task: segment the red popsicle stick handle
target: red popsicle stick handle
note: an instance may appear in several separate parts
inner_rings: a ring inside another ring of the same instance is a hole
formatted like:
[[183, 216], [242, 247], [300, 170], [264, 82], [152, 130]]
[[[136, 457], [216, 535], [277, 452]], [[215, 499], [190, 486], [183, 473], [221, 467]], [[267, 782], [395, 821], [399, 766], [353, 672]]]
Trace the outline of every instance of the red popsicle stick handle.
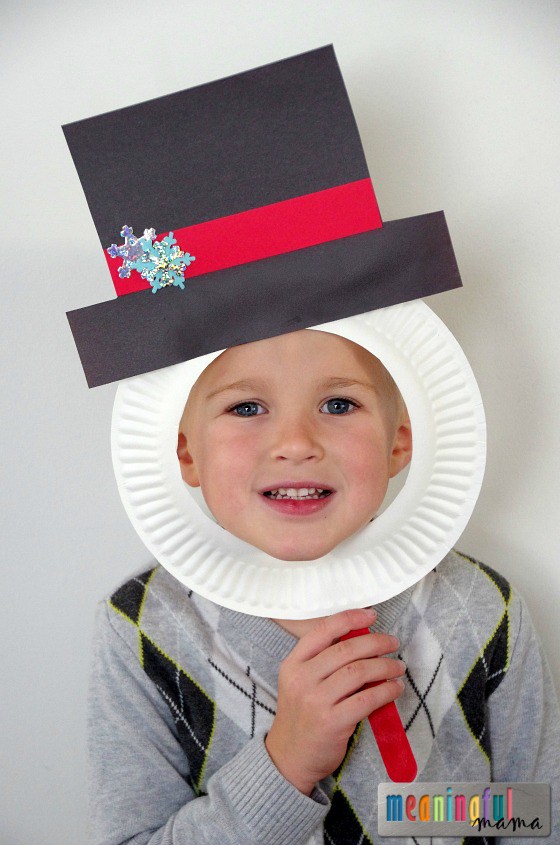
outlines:
[[[394, 700], [384, 705], [369, 715], [368, 719], [376, 741], [389, 778], [394, 782], [412, 782], [417, 774], [417, 765], [409, 742]], [[368, 629], [356, 629], [345, 635], [340, 639], [348, 639], [370, 633]], [[377, 686], [384, 681], [366, 684], [366, 688]]]

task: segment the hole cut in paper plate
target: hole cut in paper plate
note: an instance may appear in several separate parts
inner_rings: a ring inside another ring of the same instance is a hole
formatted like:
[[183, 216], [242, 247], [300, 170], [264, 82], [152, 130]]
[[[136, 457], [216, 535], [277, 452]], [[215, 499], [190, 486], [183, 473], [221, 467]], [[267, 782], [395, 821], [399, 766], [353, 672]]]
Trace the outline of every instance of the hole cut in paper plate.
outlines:
[[482, 484], [486, 451], [486, 429], [482, 402], [476, 381], [461, 347], [440, 319], [419, 300], [312, 327], [354, 341], [380, 359], [399, 387], [409, 413], [413, 435], [413, 454], [405, 484], [394, 500], [377, 518], [322, 558], [310, 561], [279, 561], [230, 534], [204, 513], [183, 482], [176, 452], [179, 424], [190, 389], [202, 372], [223, 350], [119, 383], [112, 418], [112, 458], [120, 496], [134, 528], [155, 559], [187, 587], [222, 606], [248, 614], [285, 619], [313, 618], [350, 608], [382, 603], [417, 582], [442, 560], [463, 531], [474, 508]]

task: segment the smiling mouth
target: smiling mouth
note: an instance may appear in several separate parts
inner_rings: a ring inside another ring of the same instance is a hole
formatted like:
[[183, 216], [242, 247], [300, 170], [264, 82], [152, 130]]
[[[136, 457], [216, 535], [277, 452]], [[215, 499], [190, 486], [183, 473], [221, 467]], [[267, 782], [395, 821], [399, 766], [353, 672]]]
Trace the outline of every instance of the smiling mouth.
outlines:
[[272, 489], [263, 493], [265, 497], [275, 500], [303, 500], [322, 499], [326, 498], [332, 494], [331, 490], [324, 488], [311, 488], [284, 488]]

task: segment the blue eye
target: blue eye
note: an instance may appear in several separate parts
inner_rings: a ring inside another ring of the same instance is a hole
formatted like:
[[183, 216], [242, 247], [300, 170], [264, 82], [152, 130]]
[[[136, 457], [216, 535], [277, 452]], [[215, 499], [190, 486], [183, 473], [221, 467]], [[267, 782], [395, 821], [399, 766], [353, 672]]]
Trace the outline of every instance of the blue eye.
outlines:
[[[321, 407], [320, 411], [330, 414], [342, 415], [347, 413], [352, 408], [358, 407], [355, 403], [342, 397], [338, 397], [326, 401]], [[326, 407], [328, 411], [323, 411]]]
[[247, 417], [259, 415], [265, 411], [259, 403], [250, 401], [251, 402], [244, 402], [237, 405], [230, 409], [236, 416]]

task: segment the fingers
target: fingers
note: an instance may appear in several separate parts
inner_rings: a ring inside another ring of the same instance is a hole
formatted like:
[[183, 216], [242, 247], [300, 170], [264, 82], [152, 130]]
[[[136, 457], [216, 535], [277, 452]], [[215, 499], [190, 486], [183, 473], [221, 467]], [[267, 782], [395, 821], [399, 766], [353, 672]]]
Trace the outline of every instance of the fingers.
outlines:
[[331, 645], [337, 639], [356, 629], [370, 626], [374, 621], [377, 614], [371, 608], [357, 609], [343, 611], [319, 620], [312, 630], [301, 638], [290, 654], [290, 658], [301, 661], [306, 661], [311, 659]]
[[400, 644], [397, 638], [388, 634], [379, 632], [372, 634], [368, 634], [335, 643], [314, 658], [311, 662], [314, 672], [319, 680], [329, 677], [343, 667], [360, 660], [391, 654], [397, 650]]
[[342, 724], [350, 724], [354, 725], [367, 718], [373, 712], [388, 703], [397, 699], [402, 693], [404, 689], [404, 681], [399, 678], [381, 682], [372, 687], [366, 687], [338, 703], [335, 710], [337, 720]]
[[321, 686], [322, 693], [335, 704], [357, 692], [367, 685], [386, 681], [401, 677], [406, 673], [406, 667], [403, 661], [392, 658], [377, 657], [372, 659], [360, 660], [348, 663], [324, 681]]

